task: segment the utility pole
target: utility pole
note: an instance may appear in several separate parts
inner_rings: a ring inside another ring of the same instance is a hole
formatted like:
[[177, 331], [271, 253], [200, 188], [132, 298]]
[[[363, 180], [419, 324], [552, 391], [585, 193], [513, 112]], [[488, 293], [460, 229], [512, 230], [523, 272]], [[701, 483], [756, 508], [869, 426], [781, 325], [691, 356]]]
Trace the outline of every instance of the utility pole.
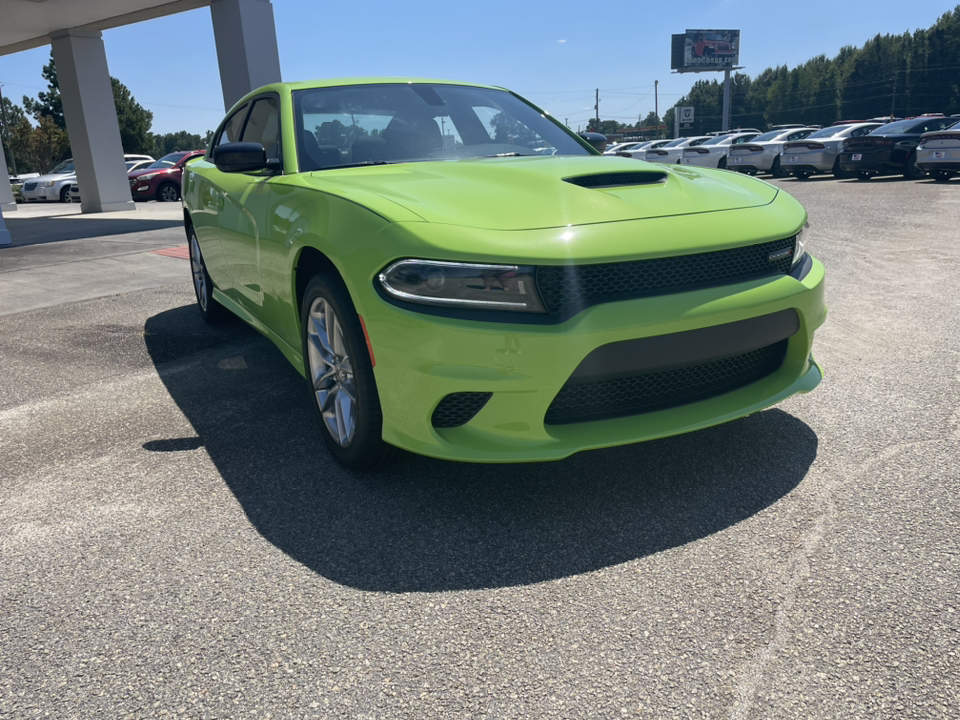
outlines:
[[895, 71], [893, 86], [891, 105], [890, 116], [891, 122], [895, 116], [894, 110], [895, 106], [896, 93], [898, 74], [898, 67]]
[[0, 119], [3, 123], [3, 132], [6, 145], [10, 155], [10, 160], [12, 165], [14, 178], [18, 175], [13, 148], [10, 142], [9, 136], [9, 132], [2, 92], [3, 83], [0, 83]]
[[659, 81], [655, 80], [655, 114], [657, 118], [659, 124], [658, 101], [658, 82]]
[[599, 89], [596, 89], [595, 104], [595, 118], [597, 122], [597, 126], [595, 129], [596, 133], [600, 131], [599, 125], [600, 121], [599, 116]]

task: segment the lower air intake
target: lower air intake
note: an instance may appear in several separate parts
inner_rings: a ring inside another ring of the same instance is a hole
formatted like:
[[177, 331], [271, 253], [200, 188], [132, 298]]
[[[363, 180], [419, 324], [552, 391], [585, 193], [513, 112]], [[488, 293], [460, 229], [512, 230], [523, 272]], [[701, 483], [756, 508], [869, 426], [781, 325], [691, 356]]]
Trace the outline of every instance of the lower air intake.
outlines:
[[707, 399], [745, 386], [773, 373], [781, 366], [786, 353], [788, 340], [782, 340], [773, 344], [734, 356], [679, 368], [627, 377], [586, 382], [567, 382], [549, 406], [545, 419], [546, 424], [565, 424], [629, 416], [670, 408]]
[[485, 405], [493, 394], [489, 392], [457, 392], [445, 396], [437, 406], [432, 415], [432, 423], [433, 427], [442, 429], [459, 427], [469, 422]]

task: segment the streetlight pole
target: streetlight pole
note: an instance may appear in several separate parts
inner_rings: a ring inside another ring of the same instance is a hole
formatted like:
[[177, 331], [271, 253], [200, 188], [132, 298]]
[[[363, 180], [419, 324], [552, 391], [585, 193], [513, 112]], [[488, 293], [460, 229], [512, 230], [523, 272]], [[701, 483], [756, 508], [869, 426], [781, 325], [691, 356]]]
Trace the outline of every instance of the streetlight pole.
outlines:
[[14, 177], [18, 176], [14, 153], [9, 137], [9, 132], [2, 92], [3, 83], [0, 83], [0, 119], [3, 123], [3, 131], [6, 146], [10, 154], [10, 160], [12, 165]]

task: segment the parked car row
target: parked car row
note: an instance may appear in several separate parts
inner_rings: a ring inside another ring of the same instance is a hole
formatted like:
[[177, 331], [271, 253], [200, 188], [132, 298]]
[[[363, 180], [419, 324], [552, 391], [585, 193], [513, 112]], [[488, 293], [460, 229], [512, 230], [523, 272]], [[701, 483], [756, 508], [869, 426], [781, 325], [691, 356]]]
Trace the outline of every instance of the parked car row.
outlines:
[[[192, 150], [171, 153], [157, 160], [148, 155], [124, 155], [132, 199], [138, 201], [176, 202], [181, 198], [181, 179], [184, 165], [204, 154], [205, 150]], [[24, 201], [29, 202], [54, 201], [67, 202], [79, 202], [81, 195], [75, 172], [74, 160], [68, 159], [59, 164], [49, 173], [29, 179], [23, 183], [19, 191]]]
[[754, 129], [644, 143], [608, 154], [628, 156], [651, 162], [700, 166], [733, 170], [749, 174], [769, 173], [776, 177], [792, 176], [804, 180], [815, 174], [831, 174], [835, 177], [868, 180], [874, 176], [900, 174], [909, 179], [916, 179], [930, 175], [943, 182], [960, 173], [960, 115], [929, 114], [885, 123], [877, 119], [870, 121], [842, 121], [826, 128], [793, 126], [762, 133]]

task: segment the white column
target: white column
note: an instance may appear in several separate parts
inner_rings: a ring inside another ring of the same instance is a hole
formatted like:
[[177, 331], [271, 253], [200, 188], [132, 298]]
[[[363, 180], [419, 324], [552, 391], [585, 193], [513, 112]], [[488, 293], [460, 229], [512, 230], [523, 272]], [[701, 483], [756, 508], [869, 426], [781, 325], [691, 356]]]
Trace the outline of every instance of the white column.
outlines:
[[17, 209], [13, 196], [6, 164], [6, 161], [2, 143], [0, 143], [0, 246], [11, 244], [12, 240], [9, 232], [6, 228], [2, 213], [13, 211]]
[[81, 192], [81, 211], [86, 212], [106, 212], [136, 209], [131, 196], [127, 178], [122, 146], [102, 35], [99, 31], [65, 30], [52, 35], [52, 44], [64, 114]]
[[0, 142], [0, 211], [5, 212], [15, 211], [17, 208], [13, 195], [7, 168], [3, 144]]
[[258, 87], [281, 80], [280, 65], [273, 9], [270, 0], [213, 0], [210, 6], [216, 44], [225, 109], [229, 109], [237, 100]]

